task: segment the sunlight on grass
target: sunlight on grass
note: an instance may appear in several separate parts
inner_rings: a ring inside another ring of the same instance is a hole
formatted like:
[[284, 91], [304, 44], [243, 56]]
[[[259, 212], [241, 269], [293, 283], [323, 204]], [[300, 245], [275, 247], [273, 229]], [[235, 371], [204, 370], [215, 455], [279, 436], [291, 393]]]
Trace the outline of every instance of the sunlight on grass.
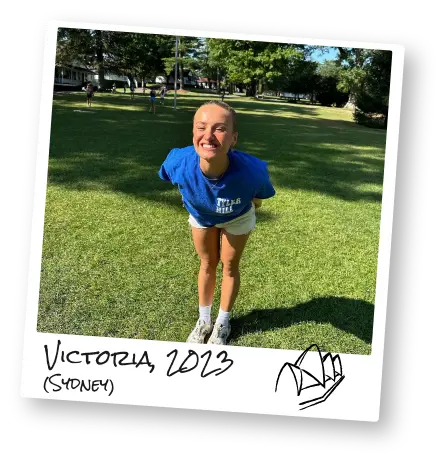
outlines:
[[[139, 94], [132, 101], [129, 95], [95, 95], [91, 114], [73, 112], [86, 107], [84, 93], [55, 95], [51, 134], [38, 322], [39, 331], [71, 334], [179, 341], [186, 339], [197, 317], [196, 281], [199, 263], [191, 239], [186, 213], [177, 190], [157, 177], [157, 171], [171, 148], [191, 145], [192, 116], [197, 107], [215, 96], [190, 93], [178, 96], [178, 111], [172, 109], [172, 95], [168, 96], [165, 106], [158, 106], [156, 115], [148, 113], [147, 97]], [[242, 287], [233, 313], [231, 345], [304, 350], [312, 342], [329, 351], [369, 355], [371, 348], [385, 144], [385, 132], [361, 127], [352, 123], [351, 112], [342, 109], [255, 100], [247, 97], [228, 97], [227, 102], [237, 110], [240, 135], [238, 147], [268, 162], [270, 175], [277, 192], [257, 213], [257, 228], [249, 239], [242, 263]], [[214, 309], [218, 308], [219, 288], [215, 296]]]

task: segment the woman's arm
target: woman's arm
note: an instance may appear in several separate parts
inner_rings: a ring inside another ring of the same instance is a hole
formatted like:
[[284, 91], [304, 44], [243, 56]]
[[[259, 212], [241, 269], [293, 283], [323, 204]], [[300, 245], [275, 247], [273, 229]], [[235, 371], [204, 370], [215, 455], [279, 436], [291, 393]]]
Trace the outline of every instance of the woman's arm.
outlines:
[[253, 198], [253, 202], [256, 210], [262, 206], [262, 199], [257, 198]]

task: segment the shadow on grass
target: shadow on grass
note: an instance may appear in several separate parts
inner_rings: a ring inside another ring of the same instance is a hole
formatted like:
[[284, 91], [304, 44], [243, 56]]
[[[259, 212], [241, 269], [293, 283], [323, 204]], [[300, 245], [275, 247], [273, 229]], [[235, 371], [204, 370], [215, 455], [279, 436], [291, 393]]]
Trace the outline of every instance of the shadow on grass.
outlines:
[[[91, 111], [74, 112], [84, 100], [83, 95], [64, 95], [56, 98], [53, 113], [50, 152], [49, 183], [77, 189], [109, 189], [149, 200], [166, 202], [176, 207], [182, 207], [172, 193], [175, 188], [158, 178], [157, 172], [171, 148], [186, 146], [192, 143], [191, 122], [194, 109], [202, 102], [195, 94], [193, 99], [183, 99], [184, 108], [176, 112], [170, 107], [159, 107], [156, 115], [149, 113], [141, 94], [136, 103], [124, 95], [102, 95], [97, 98], [97, 109], [93, 106]], [[326, 119], [317, 116], [320, 107], [297, 106], [284, 103], [264, 103], [240, 101], [232, 104], [239, 112], [240, 141], [237, 149], [248, 152], [268, 162], [273, 186], [324, 193], [348, 201], [380, 202], [383, 177], [385, 136], [381, 131], [365, 130], [352, 122]]]
[[270, 210], [261, 207], [261, 208], [257, 209], [256, 212], [256, 222], [258, 223], [265, 222], [273, 220], [275, 220], [280, 216], [275, 212], [271, 212]]
[[352, 334], [366, 343], [371, 344], [372, 340], [374, 309], [374, 305], [362, 300], [351, 299], [340, 297], [325, 297], [314, 299], [291, 308], [281, 308], [254, 310], [248, 314], [237, 318], [233, 318], [231, 324], [232, 328], [231, 337], [234, 340], [246, 334], [288, 327], [303, 322], [328, 323], [345, 332]]

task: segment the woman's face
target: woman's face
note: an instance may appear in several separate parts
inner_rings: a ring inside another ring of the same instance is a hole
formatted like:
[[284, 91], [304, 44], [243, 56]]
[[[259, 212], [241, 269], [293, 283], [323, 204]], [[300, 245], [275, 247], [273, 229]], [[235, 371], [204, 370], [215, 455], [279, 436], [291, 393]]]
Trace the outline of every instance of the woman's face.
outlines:
[[230, 148], [234, 146], [237, 140], [238, 133], [233, 131], [233, 123], [231, 113], [222, 107], [215, 105], [205, 105], [198, 109], [194, 117], [193, 130], [193, 143], [196, 151], [200, 157], [208, 161], [218, 157], [225, 156]]

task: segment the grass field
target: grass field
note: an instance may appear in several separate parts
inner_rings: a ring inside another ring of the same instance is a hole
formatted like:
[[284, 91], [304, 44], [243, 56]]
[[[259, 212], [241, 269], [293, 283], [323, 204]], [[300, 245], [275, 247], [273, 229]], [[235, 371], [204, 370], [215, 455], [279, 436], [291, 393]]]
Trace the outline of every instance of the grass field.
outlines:
[[[176, 188], [158, 178], [157, 171], [171, 148], [191, 145], [191, 122], [195, 108], [207, 99], [206, 95], [189, 93], [178, 96], [178, 111], [172, 109], [172, 95], [167, 96], [165, 108], [158, 105], [156, 115], [148, 113], [148, 96], [96, 94], [91, 110], [87, 108], [84, 93], [55, 95], [53, 105], [38, 322], [38, 331], [57, 333], [173, 341], [185, 341], [197, 318], [197, 277], [199, 262], [193, 248], [186, 213]], [[241, 264], [242, 284], [232, 317], [231, 345], [292, 349], [304, 349], [314, 342], [323, 350], [342, 353], [371, 354], [371, 347], [386, 132], [362, 127], [353, 123], [350, 112], [342, 109], [255, 100], [243, 97], [226, 98], [238, 113], [239, 141], [237, 148], [267, 161], [277, 196], [265, 201], [258, 215], [257, 227], [249, 241]], [[214, 303], [214, 314], [218, 308], [219, 296], [217, 292]]]

